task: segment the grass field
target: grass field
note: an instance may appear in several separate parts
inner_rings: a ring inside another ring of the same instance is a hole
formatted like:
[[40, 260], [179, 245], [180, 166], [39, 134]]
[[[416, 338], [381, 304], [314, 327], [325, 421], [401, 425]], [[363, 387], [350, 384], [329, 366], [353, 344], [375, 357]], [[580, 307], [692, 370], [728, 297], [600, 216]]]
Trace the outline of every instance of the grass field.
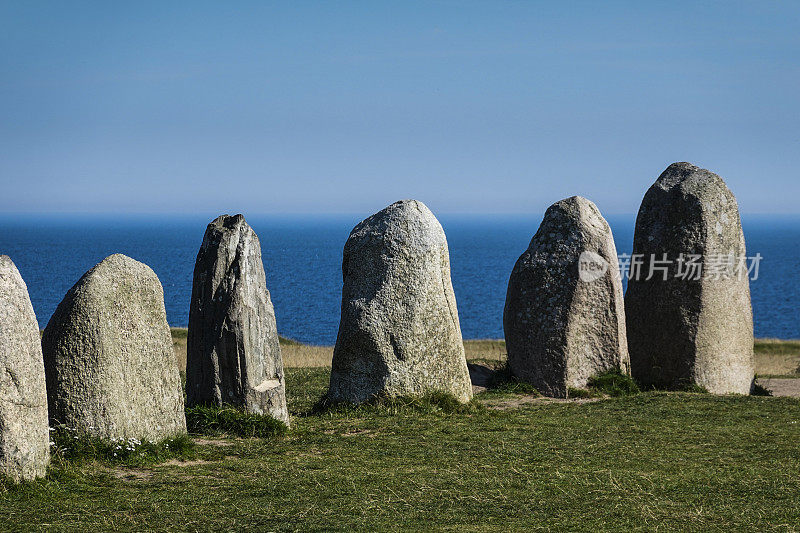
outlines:
[[[404, 403], [316, 411], [312, 408], [327, 388], [328, 368], [287, 368], [287, 389], [293, 428], [282, 436], [264, 439], [193, 435], [195, 446], [182, 450], [176, 459], [151, 461], [55, 460], [47, 480], [0, 488], [0, 531], [72, 530], [84, 532], [106, 530], [450, 530], [454, 531], [563, 530], [799, 531], [800, 522], [800, 399], [765, 397], [717, 397], [705, 394], [649, 392], [620, 398], [562, 401], [491, 390], [478, 394], [470, 407], [456, 411], [446, 404]], [[488, 353], [476, 346], [478, 356]]]

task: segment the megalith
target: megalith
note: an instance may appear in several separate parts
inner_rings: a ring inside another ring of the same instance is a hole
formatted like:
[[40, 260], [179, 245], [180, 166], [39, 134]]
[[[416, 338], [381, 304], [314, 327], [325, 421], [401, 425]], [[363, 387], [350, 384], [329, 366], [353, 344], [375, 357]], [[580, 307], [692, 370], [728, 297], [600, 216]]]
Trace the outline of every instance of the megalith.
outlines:
[[694, 384], [716, 394], [734, 393], [749, 394], [754, 378], [753, 327], [747, 256], [736, 198], [718, 175], [685, 162], [671, 164], [647, 191], [637, 217], [626, 301], [629, 346], [633, 376], [643, 385], [664, 388], [681, 388]]
[[433, 392], [446, 392], [463, 402], [471, 400], [472, 391], [464, 350], [455, 298], [450, 277], [449, 253], [444, 231], [436, 218], [422, 202], [404, 199], [391, 205], [358, 224], [351, 232], [343, 251], [343, 283], [340, 325], [332, 363], [329, 399], [335, 401], [362, 402], [378, 396], [421, 395]]
[[139, 439], [153, 442], [186, 433], [183, 394], [164, 305], [163, 289], [155, 273], [146, 265], [120, 254], [108, 257], [90, 270], [69, 290], [48, 323], [42, 338], [50, 419], [54, 424], [62, 424], [79, 432], [106, 439]]
[[222, 215], [208, 225], [195, 263], [187, 345], [187, 401], [189, 405], [205, 404], [218, 406], [229, 404], [257, 414], [267, 414], [288, 424], [289, 419], [286, 402], [284, 372], [274, 310], [266, 283], [259, 239], [242, 215]]
[[47, 402], [44, 370], [38, 325], [26, 286], [15, 265], [8, 256], [2, 255], [0, 259], [0, 473], [15, 481], [29, 480], [44, 476], [50, 459]]
[[532, 239], [527, 250], [518, 259], [510, 276], [503, 318], [509, 368], [516, 377], [533, 385], [542, 394], [554, 397], [566, 397], [570, 388], [586, 388], [588, 379], [611, 369], [629, 373], [629, 359], [626, 339], [623, 294], [616, 250], [611, 229], [593, 202], [581, 197], [572, 197], [558, 202], [549, 207], [537, 232]]

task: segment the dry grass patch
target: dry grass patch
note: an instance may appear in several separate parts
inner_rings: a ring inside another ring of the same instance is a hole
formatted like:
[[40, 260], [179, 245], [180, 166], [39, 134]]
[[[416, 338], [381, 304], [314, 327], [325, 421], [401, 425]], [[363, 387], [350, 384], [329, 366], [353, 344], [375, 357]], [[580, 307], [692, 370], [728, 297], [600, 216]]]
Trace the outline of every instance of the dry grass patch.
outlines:
[[775, 339], [757, 339], [755, 343], [756, 373], [760, 376], [775, 376], [800, 377], [800, 341], [787, 341]]
[[187, 349], [187, 344], [188, 332], [187, 328], [171, 328], [174, 354], [178, 362], [179, 368], [184, 373], [186, 369]]
[[468, 361], [472, 361], [476, 360], [483, 361], [492, 361], [503, 362], [507, 359], [505, 340], [490, 340], [468, 340], [464, 341], [465, 353]]
[[[756, 373], [760, 376], [800, 376], [800, 340], [757, 339], [754, 346], [755, 350]], [[284, 366], [288, 368], [317, 368], [330, 367], [333, 353], [333, 347], [308, 345], [282, 337], [281, 344]], [[504, 362], [507, 356], [505, 340], [464, 340], [467, 361], [494, 362]], [[187, 328], [172, 328], [173, 348], [180, 369], [185, 372], [186, 358]]]
[[283, 358], [284, 366], [288, 368], [309, 368], [330, 367], [333, 354], [333, 346], [319, 346], [305, 345], [297, 343], [287, 344], [282, 343], [281, 350]]
[[[285, 368], [313, 368], [330, 367], [333, 354], [333, 346], [319, 346], [303, 344], [287, 338], [281, 337], [281, 349]], [[493, 361], [502, 362], [506, 357], [505, 340], [468, 340], [464, 342], [467, 360]], [[185, 372], [186, 366], [187, 334], [187, 328], [171, 328], [173, 343], [173, 348], [180, 370]]]
[[[333, 346], [318, 346], [306, 345], [293, 340], [281, 337], [281, 349], [285, 368], [307, 368], [330, 367], [332, 359]], [[186, 369], [187, 347], [187, 328], [171, 328], [173, 344], [173, 349], [179, 368], [183, 373]]]

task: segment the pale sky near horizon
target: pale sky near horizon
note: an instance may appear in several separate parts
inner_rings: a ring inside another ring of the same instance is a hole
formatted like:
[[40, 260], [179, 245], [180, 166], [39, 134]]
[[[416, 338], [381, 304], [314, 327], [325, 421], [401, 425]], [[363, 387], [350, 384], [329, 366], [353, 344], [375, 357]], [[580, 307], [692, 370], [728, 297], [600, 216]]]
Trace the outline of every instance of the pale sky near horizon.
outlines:
[[593, 199], [604, 213], [635, 213], [646, 189], [669, 163], [686, 160], [723, 175], [746, 213], [800, 213], [800, 2], [372, 2], [0, 2], [0, 213], [79, 212], [140, 213], [246, 212], [250, 213], [373, 212], [400, 198], [418, 198], [438, 213], [540, 213], [556, 200], [577, 194]]

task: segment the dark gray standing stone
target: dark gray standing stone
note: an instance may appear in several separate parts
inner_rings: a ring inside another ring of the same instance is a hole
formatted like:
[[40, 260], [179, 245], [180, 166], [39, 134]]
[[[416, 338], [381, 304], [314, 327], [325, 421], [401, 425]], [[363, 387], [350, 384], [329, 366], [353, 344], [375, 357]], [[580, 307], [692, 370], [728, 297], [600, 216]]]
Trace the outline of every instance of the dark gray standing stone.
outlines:
[[26, 286], [17, 269], [9, 257], [4, 255], [0, 259], [0, 473], [16, 481], [28, 480], [44, 476], [50, 459], [46, 387], [38, 325]]
[[469, 401], [472, 393], [450, 274], [448, 247], [443, 229], [429, 209], [419, 201], [405, 200], [393, 204], [358, 224], [352, 231], [344, 247], [341, 319], [333, 357], [329, 396], [332, 401], [362, 402], [377, 396], [422, 395], [433, 391], [450, 393], [463, 402]]
[[195, 265], [189, 324], [187, 354], [187, 400], [189, 404], [233, 405], [254, 413], [267, 414], [288, 424], [289, 419], [286, 402], [283, 365], [273, 306], [267, 289], [259, 239], [242, 215], [222, 215], [208, 225]]
[[625, 330], [623, 295], [616, 250], [610, 227], [592, 202], [582, 197], [573, 197], [557, 202], [548, 209], [540, 226], [527, 249], [518, 260], [510, 276], [503, 318], [509, 367], [515, 376], [534, 385], [543, 395], [566, 398], [569, 388], [585, 388], [589, 378], [608, 370], [618, 369], [625, 373], [630, 372]]
[[156, 441], [186, 433], [183, 396], [178, 368], [164, 306], [163, 289], [155, 273], [146, 265], [119, 253], [105, 259], [86, 273], [67, 293], [47, 325], [42, 338], [50, 416], [52, 421], [101, 438]]
[[[636, 223], [633, 254], [644, 256], [640, 275], [636, 275], [633, 261], [626, 297], [628, 336], [633, 376], [646, 386], [678, 388], [694, 383], [713, 393], [749, 393], [754, 379], [752, 312], [747, 272], [736, 272], [740, 258], [747, 257], [736, 198], [718, 175], [684, 162], [670, 165], [645, 195]], [[692, 255], [700, 257], [705, 270], [697, 279], [687, 266]], [[731, 266], [723, 273], [716, 271], [723, 255], [733, 258]], [[666, 282], [659, 268], [666, 264], [669, 268]], [[648, 282], [652, 264], [655, 274]], [[684, 257], [683, 268], [679, 267], [682, 253]], [[659, 263], [651, 263], [653, 256]]]

